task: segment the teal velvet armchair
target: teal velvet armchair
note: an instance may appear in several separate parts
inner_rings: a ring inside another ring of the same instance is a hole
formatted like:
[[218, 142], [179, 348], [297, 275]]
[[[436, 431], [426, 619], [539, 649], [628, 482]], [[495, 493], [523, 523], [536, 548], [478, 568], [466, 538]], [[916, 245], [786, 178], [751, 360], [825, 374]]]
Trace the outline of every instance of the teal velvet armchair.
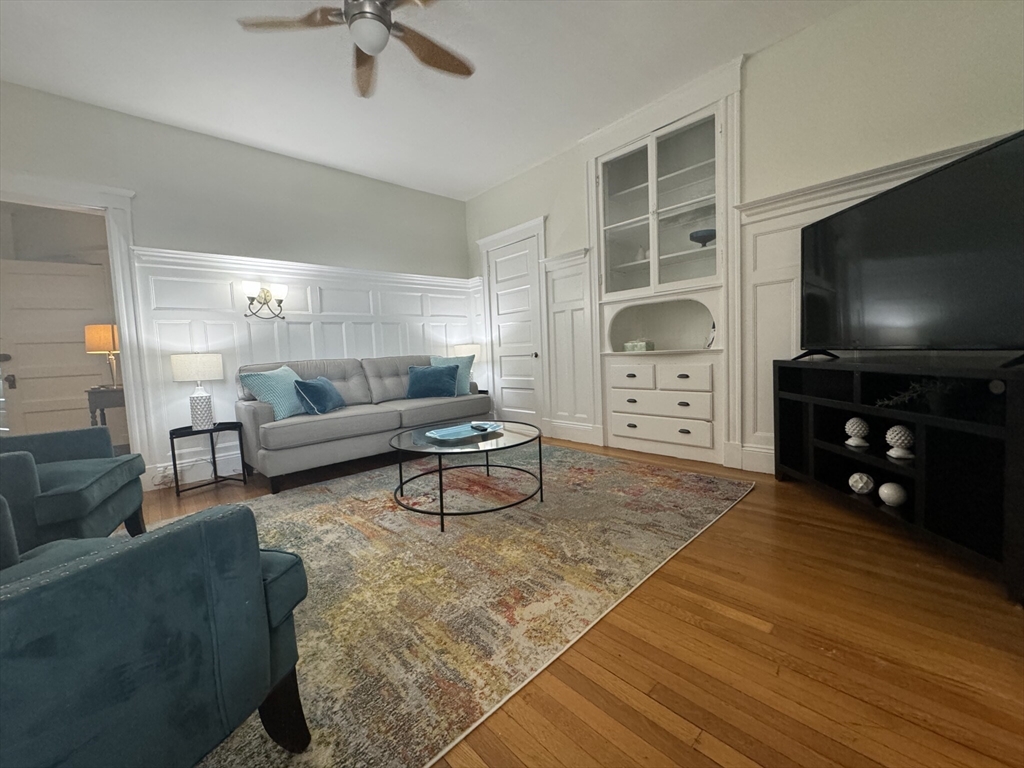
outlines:
[[[306, 596], [306, 580], [301, 558], [287, 552], [260, 550], [252, 511], [242, 504], [212, 508], [133, 539], [111, 538], [54, 541], [20, 556], [20, 561], [0, 570], [0, 765], [27, 768], [38, 766], [147, 766], [193, 766], [257, 709], [269, 735], [288, 751], [302, 752], [311, 741], [299, 699], [295, 666], [298, 656], [292, 611]], [[0, 520], [0, 554], [10, 563], [11, 551], [2, 546], [8, 536]]]
[[123, 523], [132, 536], [146, 531], [142, 510], [143, 492], [140, 478], [145, 472], [145, 463], [139, 454], [114, 457], [110, 436], [106, 426], [60, 432], [0, 438], [0, 493], [9, 504], [20, 552], [25, 552], [52, 541], [70, 538], [91, 538], [107, 536]]

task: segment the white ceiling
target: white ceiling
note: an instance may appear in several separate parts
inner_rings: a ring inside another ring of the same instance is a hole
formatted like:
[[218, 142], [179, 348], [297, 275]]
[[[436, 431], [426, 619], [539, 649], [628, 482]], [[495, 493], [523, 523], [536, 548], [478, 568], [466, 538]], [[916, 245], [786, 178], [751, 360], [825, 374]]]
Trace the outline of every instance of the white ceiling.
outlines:
[[756, 52], [810, 25], [848, 4], [848, 0], [447, 0], [425, 9], [411, 5], [397, 10], [395, 18], [452, 47], [474, 63], [477, 73], [465, 82], [422, 67], [403, 46], [392, 41], [378, 59], [378, 90], [370, 100], [357, 99], [351, 84], [352, 43], [346, 27], [272, 34], [246, 34], [234, 21], [246, 15], [303, 15], [317, 4], [305, 0], [0, 0], [0, 77], [11, 82], [191, 130], [461, 200], [469, 199], [568, 147], [581, 138], [740, 55]]

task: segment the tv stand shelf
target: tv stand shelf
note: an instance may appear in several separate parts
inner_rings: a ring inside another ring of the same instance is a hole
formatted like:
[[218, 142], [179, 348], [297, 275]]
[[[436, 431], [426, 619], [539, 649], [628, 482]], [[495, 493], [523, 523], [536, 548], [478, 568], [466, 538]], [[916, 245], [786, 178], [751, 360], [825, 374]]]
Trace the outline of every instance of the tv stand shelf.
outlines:
[[[775, 462], [777, 479], [803, 481], [827, 489], [855, 509], [899, 519], [915, 534], [1001, 574], [1012, 599], [1024, 601], [1024, 370], [999, 368], [999, 361], [952, 359], [889, 358], [876, 361], [774, 361], [775, 400]], [[913, 459], [897, 461], [886, 455], [885, 431], [895, 425], [904, 425], [914, 433]], [[857, 416], [869, 423], [868, 448], [859, 450], [845, 446], [847, 419]], [[891, 508], [878, 499], [877, 488], [888, 481], [900, 484], [907, 491], [907, 502]], [[847, 480], [855, 471], [871, 475], [876, 485], [873, 492], [859, 497], [851, 491]]]

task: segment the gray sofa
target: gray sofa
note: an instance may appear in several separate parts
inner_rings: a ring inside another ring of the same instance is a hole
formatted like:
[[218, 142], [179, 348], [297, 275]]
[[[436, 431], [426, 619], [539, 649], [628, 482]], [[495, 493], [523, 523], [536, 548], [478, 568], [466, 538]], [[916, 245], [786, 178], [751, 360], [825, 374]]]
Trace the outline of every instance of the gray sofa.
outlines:
[[346, 402], [346, 407], [324, 415], [302, 415], [275, 421], [272, 406], [257, 400], [236, 377], [239, 399], [235, 405], [236, 418], [241, 423], [247, 471], [252, 467], [271, 479], [272, 492], [280, 490], [277, 478], [286, 474], [391, 451], [389, 439], [402, 430], [439, 422], [484, 416], [492, 410], [491, 397], [478, 393], [475, 383], [471, 385], [471, 394], [455, 397], [406, 399], [409, 366], [430, 366], [430, 357], [426, 355], [363, 359], [329, 359], [252, 364], [240, 367], [239, 373], [274, 370], [285, 364], [306, 380], [322, 376], [332, 381]]

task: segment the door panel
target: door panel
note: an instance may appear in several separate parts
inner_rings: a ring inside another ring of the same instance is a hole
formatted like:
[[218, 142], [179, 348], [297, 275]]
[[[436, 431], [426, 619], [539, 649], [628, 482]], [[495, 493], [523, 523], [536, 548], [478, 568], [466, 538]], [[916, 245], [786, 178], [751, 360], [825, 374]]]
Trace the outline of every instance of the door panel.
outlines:
[[498, 417], [530, 423], [540, 428], [543, 408], [540, 350], [541, 346], [541, 330], [537, 271], [538, 257], [538, 243], [536, 235], [487, 251], [493, 355], [494, 389], [492, 393]]

